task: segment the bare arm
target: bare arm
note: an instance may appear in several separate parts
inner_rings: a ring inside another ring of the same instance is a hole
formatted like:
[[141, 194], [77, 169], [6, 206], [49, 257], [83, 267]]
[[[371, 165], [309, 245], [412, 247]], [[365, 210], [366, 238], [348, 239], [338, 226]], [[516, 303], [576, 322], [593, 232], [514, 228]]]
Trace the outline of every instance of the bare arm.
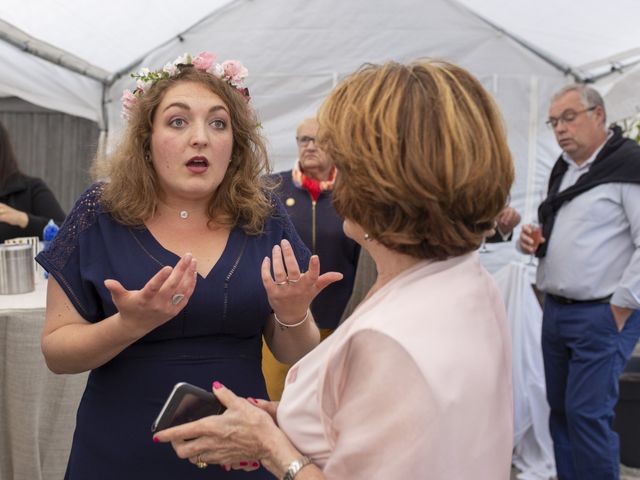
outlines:
[[[330, 284], [342, 278], [342, 274], [330, 271], [320, 276], [320, 259], [315, 255], [311, 257], [308, 272], [301, 273], [290, 243], [284, 239], [279, 246], [273, 246], [273, 278], [271, 272], [271, 262], [267, 256], [263, 261], [261, 271], [262, 279], [272, 308], [275, 313], [270, 316], [264, 331], [265, 341], [277, 360], [286, 363], [294, 363], [319, 343], [320, 334], [309, 308], [310, 303], [317, 294]], [[276, 322], [275, 314], [281, 323]], [[307, 314], [306, 320], [302, 321]]]
[[[98, 367], [109, 361], [124, 349], [149, 332], [175, 316], [187, 303], [195, 287], [195, 271], [196, 263], [189, 253], [178, 262], [175, 268], [164, 267], [148, 281], [142, 290], [128, 291], [116, 280], [106, 280], [105, 285], [110, 291], [118, 313], [95, 323], [91, 323], [82, 318], [56, 280], [50, 276], [48, 283], [46, 319], [42, 334], [42, 350], [48, 367], [55, 373], [78, 373]], [[180, 293], [185, 296], [180, 303], [173, 304], [171, 300], [175, 293]]]

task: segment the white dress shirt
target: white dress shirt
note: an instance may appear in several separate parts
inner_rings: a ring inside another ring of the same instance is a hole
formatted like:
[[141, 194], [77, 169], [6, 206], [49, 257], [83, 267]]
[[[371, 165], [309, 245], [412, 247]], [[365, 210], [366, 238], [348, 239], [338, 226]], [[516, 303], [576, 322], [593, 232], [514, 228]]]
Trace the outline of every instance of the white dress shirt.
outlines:
[[[558, 211], [545, 257], [540, 259], [537, 275], [537, 287], [545, 292], [579, 300], [586, 300], [600, 298], [613, 294], [611, 303], [617, 306], [635, 309], [640, 308], [640, 185], [629, 183], [606, 183], [593, 188], [564, 203]], [[568, 169], [561, 182], [560, 191], [572, 186], [580, 176], [588, 171], [602, 146], [585, 162], [579, 166], [564, 152], [563, 159], [568, 163]]]

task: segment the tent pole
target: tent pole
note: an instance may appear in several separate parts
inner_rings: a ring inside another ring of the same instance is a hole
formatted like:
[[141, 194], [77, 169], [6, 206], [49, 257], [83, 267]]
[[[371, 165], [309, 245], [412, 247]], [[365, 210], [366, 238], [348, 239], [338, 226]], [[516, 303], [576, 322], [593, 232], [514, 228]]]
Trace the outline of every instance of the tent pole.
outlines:
[[5, 21], [0, 19], [0, 39], [3, 40], [17, 48], [37, 57], [52, 63], [63, 67], [71, 71], [98, 81], [104, 84], [109, 75], [109, 72], [93, 65], [65, 51], [33, 37]]
[[529, 99], [528, 138], [527, 163], [527, 183], [526, 190], [524, 218], [526, 223], [534, 219], [537, 207], [536, 202], [541, 198], [541, 192], [544, 192], [544, 187], [539, 191], [536, 190], [536, 164], [538, 132], [538, 127], [539, 85], [537, 76], [531, 76], [529, 84], [530, 88]]

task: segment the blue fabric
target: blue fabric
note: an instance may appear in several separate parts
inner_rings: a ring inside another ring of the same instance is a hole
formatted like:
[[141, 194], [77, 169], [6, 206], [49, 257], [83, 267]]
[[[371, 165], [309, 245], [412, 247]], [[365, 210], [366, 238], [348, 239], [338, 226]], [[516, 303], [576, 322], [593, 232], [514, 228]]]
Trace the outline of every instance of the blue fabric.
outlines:
[[[218, 380], [243, 397], [268, 398], [261, 370], [261, 337], [265, 322], [271, 311], [260, 275], [261, 261], [283, 237], [290, 240], [302, 269], [306, 270], [310, 254], [296, 233], [279, 201], [274, 198], [274, 214], [267, 221], [263, 235], [249, 237], [239, 226], [233, 229], [220, 259], [205, 279], [199, 275], [193, 296], [179, 315], [142, 338], [104, 365], [92, 371], [78, 411], [76, 428], [66, 479], [120, 480], [150, 478], [156, 480], [209, 478], [246, 479], [274, 478], [264, 470], [252, 473], [228, 472], [216, 467], [202, 470], [177, 457], [169, 445], [153, 444], [150, 427], [175, 382], [186, 381], [210, 391], [213, 380]], [[59, 283], [79, 313], [89, 322], [97, 322], [115, 313], [116, 309], [103, 282], [107, 278], [117, 279], [128, 289], [140, 289], [163, 265], [175, 265], [179, 258], [162, 247], [145, 227], [135, 228], [123, 226], [102, 210], [99, 203], [100, 185], [95, 185], [82, 195], [48, 250], [38, 255], [37, 259]]]
[[619, 442], [617, 433], [611, 428], [619, 391], [619, 377], [640, 336], [640, 312], [636, 311], [629, 317], [622, 331], [618, 332], [609, 304], [559, 304], [547, 295], [544, 302], [542, 333], [542, 345], [548, 401], [551, 409], [550, 420], [550, 430], [553, 441], [558, 477], [563, 480], [619, 480]]

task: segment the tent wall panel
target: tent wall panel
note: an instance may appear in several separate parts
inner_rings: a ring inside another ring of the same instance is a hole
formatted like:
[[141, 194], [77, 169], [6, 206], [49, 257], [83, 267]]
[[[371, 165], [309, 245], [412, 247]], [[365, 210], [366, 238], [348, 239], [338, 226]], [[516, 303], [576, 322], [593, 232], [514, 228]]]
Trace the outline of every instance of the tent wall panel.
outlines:
[[64, 210], [68, 212], [77, 198], [90, 185], [89, 169], [97, 148], [99, 133], [98, 125], [92, 121], [39, 107], [16, 98], [2, 98], [0, 102], [0, 120], [9, 132], [21, 170], [30, 175], [42, 178], [51, 188]]

